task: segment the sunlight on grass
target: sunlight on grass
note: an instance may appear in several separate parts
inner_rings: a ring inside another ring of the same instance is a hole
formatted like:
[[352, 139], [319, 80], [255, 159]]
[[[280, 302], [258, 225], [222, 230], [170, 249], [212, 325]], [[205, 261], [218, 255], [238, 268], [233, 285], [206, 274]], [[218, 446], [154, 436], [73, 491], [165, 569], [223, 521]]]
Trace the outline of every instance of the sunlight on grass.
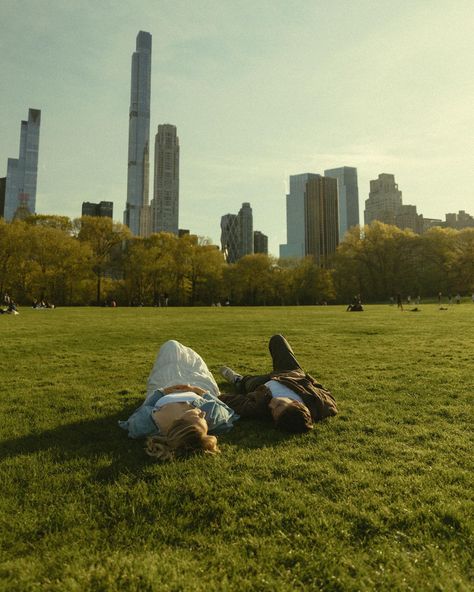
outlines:
[[[369, 306], [360, 314], [345, 313], [343, 307], [166, 309], [59, 309], [52, 311], [21, 310], [20, 317], [0, 317], [0, 396], [2, 448], [2, 590], [94, 591], [99, 590], [263, 590], [274, 591], [303, 590], [468, 590], [472, 587], [473, 509], [472, 479], [473, 305], [453, 306], [443, 313], [434, 305], [424, 305], [420, 313], [401, 312], [390, 306]], [[173, 337], [199, 351], [214, 373], [223, 391], [227, 388], [217, 371], [223, 363], [246, 373], [269, 370], [268, 337], [281, 332], [289, 339], [302, 366], [333, 391], [341, 412], [305, 436], [287, 436], [262, 423], [242, 421], [220, 441], [223, 454], [216, 458], [197, 458], [166, 465], [155, 464], [143, 453], [143, 442], [130, 440], [116, 425], [143, 401], [146, 379], [160, 343]]]

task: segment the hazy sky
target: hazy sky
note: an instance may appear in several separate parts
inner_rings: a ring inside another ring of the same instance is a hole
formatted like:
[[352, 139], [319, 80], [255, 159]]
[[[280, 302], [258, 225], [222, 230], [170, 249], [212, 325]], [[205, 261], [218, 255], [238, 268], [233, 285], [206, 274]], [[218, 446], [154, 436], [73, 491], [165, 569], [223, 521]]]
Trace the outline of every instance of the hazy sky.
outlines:
[[159, 123], [176, 124], [180, 141], [180, 226], [219, 242], [221, 214], [237, 212], [244, 201], [252, 203], [255, 227], [269, 236], [270, 251], [278, 256], [278, 244], [286, 242], [285, 197], [289, 175], [346, 165], [358, 168], [361, 222], [370, 181], [383, 172], [394, 174], [406, 204], [415, 204], [426, 217], [444, 217], [444, 213], [464, 209], [474, 215], [474, 0], [130, 0], [0, 0], [0, 176], [6, 175], [7, 157], [18, 157], [20, 124], [30, 107], [42, 109], [37, 201], [37, 212], [80, 216], [82, 201], [114, 201], [114, 218], [121, 221], [126, 198], [126, 186], [131, 57], [139, 29], [153, 35], [151, 117], [151, 146]]

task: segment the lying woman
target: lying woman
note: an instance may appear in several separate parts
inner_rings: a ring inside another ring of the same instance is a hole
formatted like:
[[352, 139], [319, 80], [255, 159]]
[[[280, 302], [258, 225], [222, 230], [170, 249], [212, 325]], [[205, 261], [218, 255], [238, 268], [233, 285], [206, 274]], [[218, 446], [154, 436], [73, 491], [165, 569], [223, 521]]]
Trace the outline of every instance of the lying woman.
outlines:
[[143, 404], [125, 421], [119, 421], [119, 426], [128, 432], [129, 437], [136, 438], [147, 437], [146, 454], [161, 460], [168, 460], [197, 453], [215, 454], [219, 452], [216, 435], [223, 433], [231, 429], [234, 423], [239, 417], [234, 411], [219, 399], [219, 389], [204, 360], [193, 350], [174, 340], [164, 342], [159, 351], [147, 383], [147, 395]]

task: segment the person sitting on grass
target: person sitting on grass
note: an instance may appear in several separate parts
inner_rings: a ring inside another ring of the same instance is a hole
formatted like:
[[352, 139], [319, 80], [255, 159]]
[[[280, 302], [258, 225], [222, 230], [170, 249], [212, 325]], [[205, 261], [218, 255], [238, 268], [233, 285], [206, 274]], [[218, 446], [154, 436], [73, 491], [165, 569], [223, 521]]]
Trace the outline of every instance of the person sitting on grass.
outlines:
[[273, 419], [276, 427], [294, 433], [302, 433], [313, 429], [313, 422], [338, 414], [335, 400], [331, 393], [301, 368], [287, 340], [281, 335], [273, 335], [269, 342], [269, 348], [273, 363], [273, 372], [267, 374], [252, 376], [248, 375], [244, 376], [235, 372], [225, 365], [220, 370], [221, 375], [235, 386], [236, 394], [221, 394], [221, 399], [237, 412], [241, 418], [264, 418]]
[[215, 454], [219, 453], [216, 436], [231, 429], [239, 416], [219, 398], [219, 390], [213, 377], [203, 359], [193, 350], [174, 340], [169, 340], [161, 346], [147, 383], [147, 395], [143, 404], [125, 421], [119, 421], [119, 426], [128, 432], [129, 437], [135, 438], [147, 437], [145, 452], [149, 455], [159, 460], [171, 460], [178, 457], [184, 457], [199, 453]]

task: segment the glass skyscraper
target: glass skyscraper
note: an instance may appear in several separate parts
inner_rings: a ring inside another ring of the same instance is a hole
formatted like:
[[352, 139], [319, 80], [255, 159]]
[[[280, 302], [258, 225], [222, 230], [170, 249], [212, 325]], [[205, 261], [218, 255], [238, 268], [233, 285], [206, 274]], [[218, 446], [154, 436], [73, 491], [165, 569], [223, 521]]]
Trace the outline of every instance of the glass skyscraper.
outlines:
[[21, 121], [20, 146], [19, 159], [8, 158], [5, 192], [4, 217], [8, 221], [13, 220], [17, 211], [22, 212], [22, 217], [26, 211], [34, 215], [36, 211], [36, 198], [39, 143], [41, 116], [41, 111], [37, 109], [29, 109], [28, 121]]
[[318, 178], [319, 174], [309, 173], [302, 173], [304, 174], [291, 175], [289, 181], [290, 190], [286, 197], [287, 240], [287, 244], [280, 246], [280, 257], [285, 258], [289, 257], [294, 258], [300, 258], [306, 256], [305, 243], [305, 230], [306, 226], [305, 211], [305, 203], [306, 185], [309, 179], [314, 178]]
[[136, 39], [136, 50], [132, 56], [131, 81], [131, 92], [129, 118], [128, 173], [127, 184], [127, 197], [126, 208], [124, 212], [124, 222], [136, 236], [147, 236], [150, 230], [149, 209], [149, 144], [150, 122], [151, 72], [151, 60], [152, 38], [151, 33], [140, 31]]
[[337, 168], [325, 170], [324, 176], [337, 179], [339, 215], [339, 240], [343, 240], [344, 236], [348, 229], [359, 224], [359, 199], [357, 173], [357, 168], [344, 166]]

